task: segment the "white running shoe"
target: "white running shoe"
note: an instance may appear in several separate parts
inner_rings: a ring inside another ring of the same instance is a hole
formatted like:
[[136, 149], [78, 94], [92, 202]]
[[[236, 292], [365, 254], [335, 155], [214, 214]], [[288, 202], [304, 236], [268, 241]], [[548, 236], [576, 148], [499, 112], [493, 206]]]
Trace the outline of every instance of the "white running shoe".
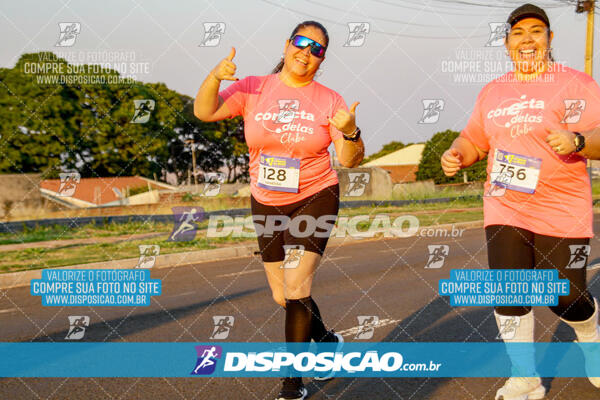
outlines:
[[[588, 371], [592, 371], [594, 366], [598, 365], [600, 358], [600, 349], [597, 348], [591, 351], [588, 349], [583, 350], [585, 361], [585, 367], [587, 375], [589, 380], [595, 387], [600, 388], [600, 377], [595, 377], [589, 376], [593, 374]], [[597, 337], [593, 342], [600, 342], [600, 332]], [[586, 343], [578, 341], [580, 340], [575, 340], [574, 343]], [[600, 327], [597, 328], [600, 330]]]
[[[335, 351], [336, 352], [340, 351], [344, 341], [343, 337], [339, 334], [331, 330], [331, 334], [336, 338], [337, 344]], [[316, 376], [315, 375], [314, 380], [320, 381], [324, 381], [329, 380], [334, 378], [334, 373], [335, 372], [331, 371], [326, 374], [328, 375], [320, 376]]]
[[500, 389], [496, 392], [495, 400], [536, 400], [544, 398], [546, 391], [545, 387], [541, 383], [541, 378], [537, 377], [510, 377]]
[[[597, 299], [594, 298], [594, 305], [595, 309], [593, 315], [588, 320], [582, 321], [568, 321], [561, 317], [561, 320], [571, 326], [575, 331], [577, 338], [574, 343], [600, 343], [600, 326], [598, 326], [598, 304]], [[584, 351], [586, 372], [590, 381], [595, 387], [600, 388], [600, 377], [595, 377], [591, 376], [592, 366], [596, 366], [600, 361], [600, 350], [598, 349], [593, 350], [585, 349]]]

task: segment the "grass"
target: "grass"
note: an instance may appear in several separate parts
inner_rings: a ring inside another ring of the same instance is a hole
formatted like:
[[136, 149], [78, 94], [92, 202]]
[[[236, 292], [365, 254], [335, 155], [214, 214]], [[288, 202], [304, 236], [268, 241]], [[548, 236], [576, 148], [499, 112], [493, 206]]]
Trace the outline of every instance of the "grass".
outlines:
[[593, 180], [592, 183], [592, 194], [595, 195], [600, 195], [600, 180]]
[[[77, 228], [69, 228], [64, 226], [38, 227], [14, 234], [0, 234], [0, 244], [28, 243], [67, 239], [95, 238], [115, 238], [113, 243], [79, 244], [64, 245], [56, 248], [43, 248], [37, 247], [20, 250], [2, 252], [3, 256], [0, 260], [0, 272], [8, 272], [64, 266], [119, 259], [139, 257], [139, 245], [158, 244], [161, 248], [160, 253], [165, 254], [214, 248], [243, 243], [256, 243], [256, 238], [237, 238], [233, 237], [211, 238], [206, 237], [207, 220], [199, 224], [200, 229], [194, 241], [186, 242], [166, 242], [167, 238], [172, 229], [172, 224], [134, 222], [123, 224], [112, 224], [101, 226], [91, 224]], [[417, 204], [399, 207], [390, 205], [383, 202], [377, 207], [363, 207], [340, 209], [339, 216], [350, 217], [360, 215], [368, 215], [372, 217], [378, 214], [386, 214], [392, 222], [395, 217], [403, 215], [416, 215], [421, 227], [442, 224], [479, 220], [483, 217], [483, 200], [472, 200], [456, 199], [449, 203]], [[410, 199], [419, 199], [443, 197], [455, 197], [481, 194], [481, 190], [469, 189], [463, 191], [448, 187], [434, 193], [421, 193], [414, 191], [405, 195]], [[203, 199], [202, 204], [194, 203], [208, 210], [239, 208], [249, 208], [244, 199], [218, 198]], [[156, 237], [141, 239], [128, 238], [129, 234], [164, 233]], [[593, 195], [600, 195], [600, 181], [593, 181]], [[365, 230], [368, 223], [359, 223], [358, 230]], [[167, 213], [171, 210], [165, 207]], [[594, 210], [599, 213], [600, 208]]]
[[[38, 242], [56, 240], [79, 239], [94, 237], [113, 237], [137, 234], [168, 232], [172, 231], [172, 224], [147, 222], [128, 222], [130, 223], [101, 225], [89, 224], [76, 228], [71, 228], [62, 225], [44, 226], [38, 226], [32, 229], [27, 228], [22, 232], [0, 234], [0, 245]], [[339, 216], [368, 215], [374, 215], [379, 213], [392, 214], [405, 214], [411, 212], [422, 212], [444, 210], [448, 208], [469, 208], [482, 206], [482, 200], [457, 200], [448, 203], [418, 204], [399, 207], [395, 206], [389, 206], [384, 202], [376, 207], [340, 208]], [[208, 223], [204, 221], [199, 225], [201, 229], [207, 227]]]
[[139, 257], [140, 253], [138, 246], [142, 244], [160, 244], [160, 254], [166, 254], [215, 248], [250, 240], [246, 238], [213, 238], [209, 240], [201, 235], [191, 242], [167, 242], [168, 233], [162, 237], [149, 240], [138, 240], [116, 243], [108, 243], [64, 246], [56, 248], [31, 248], [13, 251], [4, 251], [3, 256], [0, 260], [0, 273], [12, 272], [80, 264]]
[[76, 228], [71, 228], [62, 225], [44, 226], [37, 226], [32, 229], [26, 228], [23, 232], [11, 233], [4, 233], [0, 234], [0, 245], [7, 244], [27, 243], [56, 240], [79, 239], [94, 237], [111, 237], [136, 234], [141, 233], [168, 232], [172, 229], [172, 225], [161, 223], [153, 223], [131, 222], [123, 224], [109, 224], [102, 226], [91, 224]]
[[[36, 247], [20, 250], [2, 251], [3, 256], [0, 260], [0, 273], [46, 268], [139, 257], [139, 245], [155, 244], [160, 246], [160, 254], [165, 254], [208, 249], [243, 243], [255, 243], [257, 239], [250, 237], [237, 238], [229, 236], [221, 238], [206, 238], [207, 221], [203, 221], [194, 241], [186, 242], [166, 242], [168, 236], [172, 229], [172, 225], [168, 224], [139, 223], [113, 224], [101, 227], [91, 224], [80, 228], [68, 229], [62, 226], [40, 227], [26, 231], [21, 235], [0, 235], [0, 244], [19, 243], [60, 239], [73, 239], [93, 237], [106, 237], [115, 236], [115, 243], [79, 244], [71, 244], [53, 248], [44, 248]], [[418, 218], [422, 226], [482, 219], [481, 201], [457, 201], [450, 204], [454, 208], [465, 208], [460, 211], [445, 212], [449, 204], [430, 204], [399, 207], [364, 207], [340, 210], [339, 216], [371, 215], [387, 214], [392, 222], [396, 216], [415, 214]], [[130, 239], [125, 236], [140, 233], [158, 233], [165, 235], [142, 239]], [[367, 229], [368, 223], [359, 223], [358, 230]]]
[[449, 197], [451, 198], [465, 196], [473, 196], [482, 195], [483, 191], [481, 188], [471, 188], [459, 189], [451, 187], [446, 187], [434, 189], [431, 186], [414, 184], [409, 184], [413, 186], [408, 186], [402, 190], [393, 193], [393, 200], [418, 200], [434, 198], [444, 198]]

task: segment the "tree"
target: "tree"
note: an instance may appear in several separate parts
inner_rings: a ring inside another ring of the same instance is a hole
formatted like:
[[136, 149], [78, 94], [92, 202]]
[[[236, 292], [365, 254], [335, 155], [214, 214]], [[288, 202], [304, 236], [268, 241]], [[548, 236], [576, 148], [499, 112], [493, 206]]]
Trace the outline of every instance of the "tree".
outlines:
[[[61, 171], [78, 171], [82, 177], [95, 177], [139, 175], [151, 178], [169, 172], [176, 172], [181, 178], [191, 167], [191, 149], [185, 145], [185, 139], [194, 139], [198, 146], [200, 168], [206, 171], [215, 171], [225, 167], [229, 169], [230, 180], [244, 179], [248, 174], [248, 150], [244, 143], [243, 125], [240, 118], [213, 123], [200, 122], [193, 114], [193, 99], [170, 89], [163, 83], [145, 83], [133, 80], [116, 82], [120, 77], [119, 72], [94, 65], [73, 65], [49, 52], [22, 54], [13, 68], [0, 68], [0, 155], [0, 173], [17, 173], [40, 172], [46, 178], [56, 178]], [[149, 104], [150, 116], [145, 123], [134, 123], [133, 118], [136, 113], [134, 100], [150, 100], [154, 102], [154, 109]], [[86, 80], [90, 75], [95, 81]]]
[[178, 125], [178, 140], [171, 144], [171, 151], [175, 156], [171, 158], [176, 165], [175, 170], [182, 171], [192, 170], [191, 159], [192, 161], [191, 147], [182, 145], [187, 140], [193, 140], [195, 145], [197, 168], [206, 172], [215, 172], [225, 167], [228, 173], [227, 182], [235, 182], [239, 180], [246, 180], [249, 176], [249, 160], [248, 149], [245, 143], [244, 134], [243, 117], [238, 117], [210, 123], [201, 121], [193, 115], [193, 99], [188, 97]]
[[[0, 171], [16, 173], [41, 172], [58, 175], [57, 169], [61, 163], [61, 156], [73, 142], [73, 131], [72, 118], [77, 104], [69, 91], [60, 86], [51, 88], [36, 84], [33, 73], [26, 73], [29, 66], [40, 63], [36, 54], [25, 54], [18, 61], [13, 69], [0, 68], [0, 155]], [[59, 67], [67, 62], [59, 58], [55, 63]]]
[[482, 160], [465, 169], [461, 170], [454, 177], [447, 177], [443, 172], [440, 162], [442, 154], [450, 147], [452, 143], [460, 133], [452, 130], [445, 131], [436, 133], [430, 140], [426, 142], [416, 176], [418, 180], [426, 180], [433, 179], [436, 184], [449, 183], [458, 183], [463, 182], [463, 176], [462, 171], [466, 171], [469, 181], [480, 181], [486, 179], [486, 170], [487, 160]]

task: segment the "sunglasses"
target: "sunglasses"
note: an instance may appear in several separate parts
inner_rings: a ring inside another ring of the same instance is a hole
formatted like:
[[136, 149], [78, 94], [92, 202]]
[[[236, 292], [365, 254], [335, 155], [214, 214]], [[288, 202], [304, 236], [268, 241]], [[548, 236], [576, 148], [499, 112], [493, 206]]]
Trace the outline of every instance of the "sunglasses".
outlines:
[[304, 36], [296, 35], [291, 38], [291, 44], [300, 49], [304, 49], [310, 45], [311, 51], [310, 49], [311, 54], [317, 57], [321, 58], [324, 56], [326, 48], [324, 46], [313, 40]]

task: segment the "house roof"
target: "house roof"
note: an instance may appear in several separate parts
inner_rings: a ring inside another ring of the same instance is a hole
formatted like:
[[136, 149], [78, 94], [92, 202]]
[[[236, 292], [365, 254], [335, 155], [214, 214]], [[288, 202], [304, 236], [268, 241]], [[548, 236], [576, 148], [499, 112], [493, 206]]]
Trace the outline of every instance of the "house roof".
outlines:
[[413, 144], [396, 151], [373, 160], [363, 165], [367, 167], [378, 166], [390, 166], [413, 165], [418, 165], [421, 159], [422, 153], [425, 147], [425, 144]]
[[[173, 186], [138, 176], [132, 176], [130, 177], [83, 178], [81, 178], [79, 183], [76, 183], [74, 193], [70, 196], [62, 198], [66, 200], [69, 198], [81, 204], [87, 203], [90, 205], [100, 205], [119, 200], [118, 192], [123, 198], [126, 194], [127, 189], [131, 190], [135, 188], [151, 186], [150, 187], [157, 190], [165, 189], [174, 190]], [[60, 196], [59, 191], [61, 183], [61, 179], [51, 179], [40, 182], [40, 188], [43, 193], [56, 196]]]
[[389, 173], [393, 184], [399, 183], [416, 182], [416, 174], [418, 170], [418, 165], [408, 165], [392, 166], [388, 165], [379, 167], [385, 170]]

